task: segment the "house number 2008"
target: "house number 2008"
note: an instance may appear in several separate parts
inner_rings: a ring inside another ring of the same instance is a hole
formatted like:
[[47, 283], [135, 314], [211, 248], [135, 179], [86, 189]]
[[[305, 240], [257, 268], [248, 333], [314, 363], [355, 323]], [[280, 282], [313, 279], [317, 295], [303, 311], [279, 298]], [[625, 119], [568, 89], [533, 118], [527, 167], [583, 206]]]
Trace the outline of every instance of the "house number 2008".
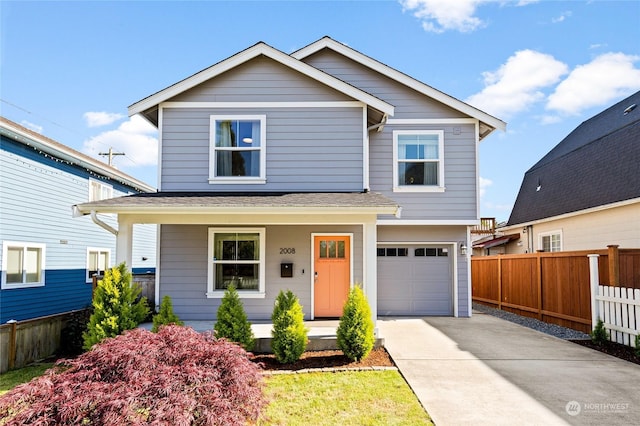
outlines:
[[280, 248], [280, 254], [295, 254], [295, 248]]

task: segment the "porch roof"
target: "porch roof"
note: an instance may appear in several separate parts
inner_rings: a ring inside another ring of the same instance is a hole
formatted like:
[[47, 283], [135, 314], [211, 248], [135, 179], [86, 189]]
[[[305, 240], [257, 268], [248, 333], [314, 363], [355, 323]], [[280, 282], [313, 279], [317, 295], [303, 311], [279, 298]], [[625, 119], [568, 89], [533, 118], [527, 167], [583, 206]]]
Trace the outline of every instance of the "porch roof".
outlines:
[[346, 193], [311, 192], [287, 193], [228, 193], [206, 192], [156, 192], [131, 195], [73, 205], [74, 217], [94, 213], [151, 214], [228, 213], [234, 212], [251, 213], [272, 213], [305, 214], [309, 213], [372, 214], [399, 214], [400, 207], [396, 202], [381, 194], [370, 192]]

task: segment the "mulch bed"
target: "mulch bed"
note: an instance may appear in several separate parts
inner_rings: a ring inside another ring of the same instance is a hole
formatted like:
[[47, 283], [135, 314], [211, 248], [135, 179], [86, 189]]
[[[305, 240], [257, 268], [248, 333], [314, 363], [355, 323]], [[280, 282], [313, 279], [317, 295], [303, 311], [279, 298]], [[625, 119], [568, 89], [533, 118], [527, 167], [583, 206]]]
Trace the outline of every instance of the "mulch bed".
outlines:
[[596, 344], [590, 340], [569, 340], [572, 342], [610, 355], [636, 364], [640, 364], [640, 358], [634, 352], [634, 348], [632, 347], [613, 342], [606, 342], [601, 345]]
[[383, 348], [375, 348], [371, 352], [365, 359], [359, 362], [354, 362], [345, 356], [341, 350], [310, 351], [304, 352], [300, 359], [294, 363], [286, 364], [282, 364], [276, 360], [275, 355], [271, 354], [254, 354], [252, 361], [261, 364], [264, 370], [270, 371], [277, 370], [289, 370], [294, 371], [306, 369], [339, 368], [354, 368], [352, 369], [371, 367], [396, 367], [387, 351]]

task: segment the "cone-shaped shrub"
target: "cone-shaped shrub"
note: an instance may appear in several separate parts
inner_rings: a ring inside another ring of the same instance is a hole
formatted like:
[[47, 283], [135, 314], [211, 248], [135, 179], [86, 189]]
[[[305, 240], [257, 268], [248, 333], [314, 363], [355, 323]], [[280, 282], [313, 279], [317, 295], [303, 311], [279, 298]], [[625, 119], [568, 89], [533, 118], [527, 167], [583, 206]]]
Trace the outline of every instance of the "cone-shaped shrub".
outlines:
[[598, 345], [602, 345], [609, 340], [609, 334], [604, 325], [604, 323], [599, 317], [596, 326], [590, 334], [592, 341]]
[[374, 329], [374, 325], [371, 316], [371, 311], [367, 300], [363, 292], [360, 287], [355, 286], [350, 292], [343, 309], [343, 314], [340, 319], [337, 331], [337, 345], [347, 357], [355, 361], [359, 361], [367, 357], [374, 345], [375, 340]]
[[91, 350], [72, 360], [62, 360], [42, 376], [15, 388], [0, 398], [0, 424], [83, 425], [138, 425], [147, 424], [170, 425], [236, 425], [255, 424], [265, 403], [261, 370], [240, 346], [223, 340], [216, 340], [211, 333], [199, 333], [190, 328], [167, 324], [156, 333], [141, 329], [134, 329], [114, 338], [106, 339]]
[[233, 285], [230, 285], [225, 291], [223, 298], [217, 312], [217, 319], [214, 328], [216, 338], [225, 338], [241, 345], [245, 350], [249, 351], [253, 350], [255, 340], [250, 323], [245, 312], [237, 291]]
[[272, 349], [277, 360], [281, 363], [292, 363], [298, 360], [306, 349], [307, 341], [307, 330], [303, 322], [304, 316], [301, 306], [297, 297], [289, 290], [285, 292], [281, 290], [276, 299], [272, 316], [273, 327], [272, 334]]
[[127, 330], [137, 327], [148, 316], [149, 310], [145, 297], [137, 300], [141, 292], [140, 288], [132, 285], [132, 278], [126, 267], [125, 262], [106, 271], [103, 279], [99, 281], [93, 297], [93, 312], [90, 318], [87, 332], [83, 333], [84, 349], [89, 350], [95, 344], [108, 337], [114, 337]]
[[185, 325], [173, 311], [172, 303], [171, 299], [169, 295], [165, 295], [162, 300], [158, 314], [153, 316], [153, 323], [152, 332], [158, 332], [159, 328], [164, 325], [174, 324], [177, 325]]

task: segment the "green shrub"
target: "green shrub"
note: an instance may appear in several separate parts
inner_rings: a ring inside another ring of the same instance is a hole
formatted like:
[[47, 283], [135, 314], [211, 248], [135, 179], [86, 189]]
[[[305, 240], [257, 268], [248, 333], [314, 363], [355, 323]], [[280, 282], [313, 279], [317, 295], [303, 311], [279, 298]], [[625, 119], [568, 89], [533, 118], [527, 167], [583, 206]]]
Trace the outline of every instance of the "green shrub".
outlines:
[[141, 291], [139, 287], [132, 285], [132, 278], [126, 267], [125, 262], [106, 271], [103, 279], [99, 281], [93, 298], [93, 312], [90, 318], [87, 332], [83, 333], [84, 349], [88, 350], [105, 338], [117, 336], [126, 330], [132, 329], [142, 322], [149, 313], [146, 297], [136, 301]]
[[591, 338], [593, 342], [599, 345], [603, 345], [605, 342], [609, 341], [609, 334], [606, 329], [602, 320], [599, 317], [596, 326], [590, 334]]
[[289, 290], [286, 293], [281, 290], [276, 299], [272, 316], [273, 327], [272, 334], [272, 349], [277, 360], [281, 363], [292, 363], [298, 360], [306, 349], [308, 331], [303, 322], [304, 316], [301, 306], [297, 297]]
[[340, 320], [337, 332], [337, 347], [342, 350], [347, 357], [355, 361], [359, 361], [367, 357], [373, 348], [375, 342], [374, 327], [373, 321], [371, 317], [371, 310], [367, 300], [361, 288], [356, 285], [350, 292], [343, 309], [343, 314]]
[[214, 328], [216, 338], [225, 338], [241, 345], [245, 350], [249, 351], [253, 350], [255, 340], [250, 323], [245, 312], [237, 291], [233, 285], [230, 285], [225, 291], [223, 298], [217, 312], [217, 319]]
[[181, 325], [185, 325], [173, 311], [171, 299], [169, 295], [165, 295], [162, 300], [158, 314], [153, 316], [153, 326], [151, 331], [155, 333], [159, 330], [160, 326], [172, 324], [183, 326]]
[[635, 355], [638, 357], [640, 357], [640, 334], [635, 336]]
[[83, 333], [87, 333], [88, 325], [92, 312], [92, 308], [88, 307], [84, 309], [72, 312], [61, 331], [60, 347], [57, 353], [59, 356], [68, 357], [73, 357], [83, 353], [83, 346], [84, 342], [83, 337]]

